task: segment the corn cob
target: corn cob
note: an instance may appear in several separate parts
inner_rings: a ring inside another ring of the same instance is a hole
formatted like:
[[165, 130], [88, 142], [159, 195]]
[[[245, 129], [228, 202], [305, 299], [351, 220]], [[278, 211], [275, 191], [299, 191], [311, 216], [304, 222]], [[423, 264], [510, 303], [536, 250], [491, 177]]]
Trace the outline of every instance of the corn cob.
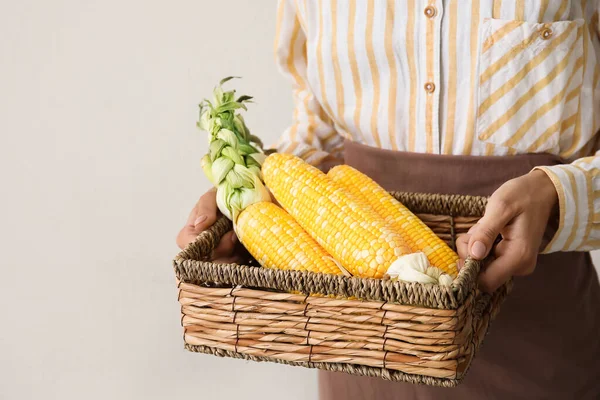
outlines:
[[457, 276], [457, 263], [459, 258], [457, 254], [424, 223], [407, 208], [398, 201], [383, 188], [366, 175], [347, 165], [341, 165], [333, 168], [327, 174], [332, 180], [338, 183], [357, 197], [365, 201], [381, 216], [396, 229], [413, 252], [423, 252], [427, 257], [430, 263], [453, 277]]
[[271, 202], [259, 202], [249, 206], [239, 215], [236, 227], [236, 233], [240, 240], [257, 261], [264, 267], [288, 270], [296, 270], [337, 274], [342, 273], [333, 260], [313, 238], [308, 235], [296, 221], [285, 211]]
[[393, 262], [400, 257], [410, 253], [410, 249], [404, 242], [400, 234], [396, 232], [373, 210], [365, 204], [354, 200], [351, 194], [338, 183], [333, 181], [317, 168], [311, 166], [299, 158], [288, 154], [272, 154], [264, 161], [262, 169], [265, 182], [277, 200], [319, 244], [337, 260], [352, 274], [362, 277], [381, 278]]
[[200, 105], [200, 115], [199, 128], [209, 132], [209, 152], [202, 160], [202, 167], [206, 175], [217, 188], [217, 204], [220, 211], [234, 222], [234, 229], [241, 242], [256, 259], [266, 268], [271, 268], [341, 274], [342, 272], [328, 253], [285, 211], [271, 202], [271, 198], [262, 180], [261, 166], [266, 156], [261, 149], [262, 145], [257, 137], [251, 135], [243, 119], [235, 110], [246, 108], [244, 103], [250, 100], [249, 96], [234, 97], [235, 91], [224, 92], [220, 86], [230, 78], [226, 78], [215, 88], [213, 102], [205, 101]]

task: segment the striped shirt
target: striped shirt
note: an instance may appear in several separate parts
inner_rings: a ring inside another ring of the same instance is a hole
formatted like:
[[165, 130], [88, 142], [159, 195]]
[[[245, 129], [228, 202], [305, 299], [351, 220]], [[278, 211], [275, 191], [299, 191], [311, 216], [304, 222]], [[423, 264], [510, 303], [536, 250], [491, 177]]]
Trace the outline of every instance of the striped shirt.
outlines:
[[435, 154], [470, 155], [509, 155], [525, 153], [551, 153], [561, 156], [567, 163], [558, 166], [542, 167], [557, 188], [560, 210], [560, 228], [544, 252], [600, 249], [600, 145], [599, 141], [600, 113], [598, 12], [600, 0], [279, 0], [275, 49], [277, 65], [292, 84], [295, 104], [292, 123], [276, 146], [280, 151], [296, 154], [314, 165], [343, 156], [343, 139], [385, 149]]

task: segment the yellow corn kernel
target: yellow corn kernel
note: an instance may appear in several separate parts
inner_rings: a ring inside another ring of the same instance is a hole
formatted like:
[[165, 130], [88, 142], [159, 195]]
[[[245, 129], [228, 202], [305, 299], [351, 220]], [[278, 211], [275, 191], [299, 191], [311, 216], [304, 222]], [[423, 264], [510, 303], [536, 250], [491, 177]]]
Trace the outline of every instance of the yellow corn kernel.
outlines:
[[262, 168], [265, 183], [277, 200], [312, 237], [347, 270], [354, 275], [362, 277], [382, 278], [392, 262], [400, 256], [410, 253], [410, 249], [404, 242], [400, 234], [394, 231], [388, 223], [367, 205], [354, 200], [352, 195], [340, 185], [329, 178], [321, 171], [292, 155], [275, 153], [266, 158]]
[[250, 253], [263, 267], [288, 270], [308, 271], [318, 273], [341, 274], [341, 271], [328, 253], [284, 210], [271, 202], [260, 202], [249, 206], [239, 216], [236, 226], [236, 233], [241, 241]]
[[370, 178], [352, 167], [345, 165], [333, 167], [327, 174], [332, 180], [340, 184], [354, 195], [370, 205], [376, 212], [393, 226], [402, 236], [404, 240], [413, 252], [424, 252], [432, 266], [436, 266], [451, 276], [456, 278], [457, 270], [458, 255], [422, 221], [384, 189]]

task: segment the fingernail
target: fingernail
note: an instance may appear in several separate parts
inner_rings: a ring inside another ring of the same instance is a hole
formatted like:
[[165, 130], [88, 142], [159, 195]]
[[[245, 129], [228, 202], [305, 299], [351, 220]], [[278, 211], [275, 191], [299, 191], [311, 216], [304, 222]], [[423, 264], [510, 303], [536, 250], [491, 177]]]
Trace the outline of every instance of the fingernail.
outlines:
[[485, 257], [486, 249], [486, 248], [485, 244], [479, 241], [477, 241], [472, 245], [471, 250], [471, 255], [476, 258], [480, 259]]
[[233, 232], [232, 237], [231, 239], [233, 244], [235, 245], [237, 242], [237, 237], [235, 233], [234, 234]]
[[207, 218], [207, 216], [206, 215], [202, 215], [198, 217], [197, 217], [195, 221], [194, 222], [194, 226], [196, 226], [201, 223], [205, 221]]

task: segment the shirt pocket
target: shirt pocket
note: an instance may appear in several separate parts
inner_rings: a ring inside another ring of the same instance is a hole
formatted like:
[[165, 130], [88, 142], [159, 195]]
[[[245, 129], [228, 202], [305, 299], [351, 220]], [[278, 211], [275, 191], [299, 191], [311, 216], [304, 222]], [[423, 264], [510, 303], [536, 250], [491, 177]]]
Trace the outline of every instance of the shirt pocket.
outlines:
[[476, 129], [479, 140], [496, 145], [515, 149], [519, 152], [545, 152], [558, 153], [559, 136], [573, 131], [578, 111], [579, 97], [583, 74], [583, 20], [542, 23], [487, 18], [482, 23], [482, 39], [479, 52], [478, 73], [479, 78]]

